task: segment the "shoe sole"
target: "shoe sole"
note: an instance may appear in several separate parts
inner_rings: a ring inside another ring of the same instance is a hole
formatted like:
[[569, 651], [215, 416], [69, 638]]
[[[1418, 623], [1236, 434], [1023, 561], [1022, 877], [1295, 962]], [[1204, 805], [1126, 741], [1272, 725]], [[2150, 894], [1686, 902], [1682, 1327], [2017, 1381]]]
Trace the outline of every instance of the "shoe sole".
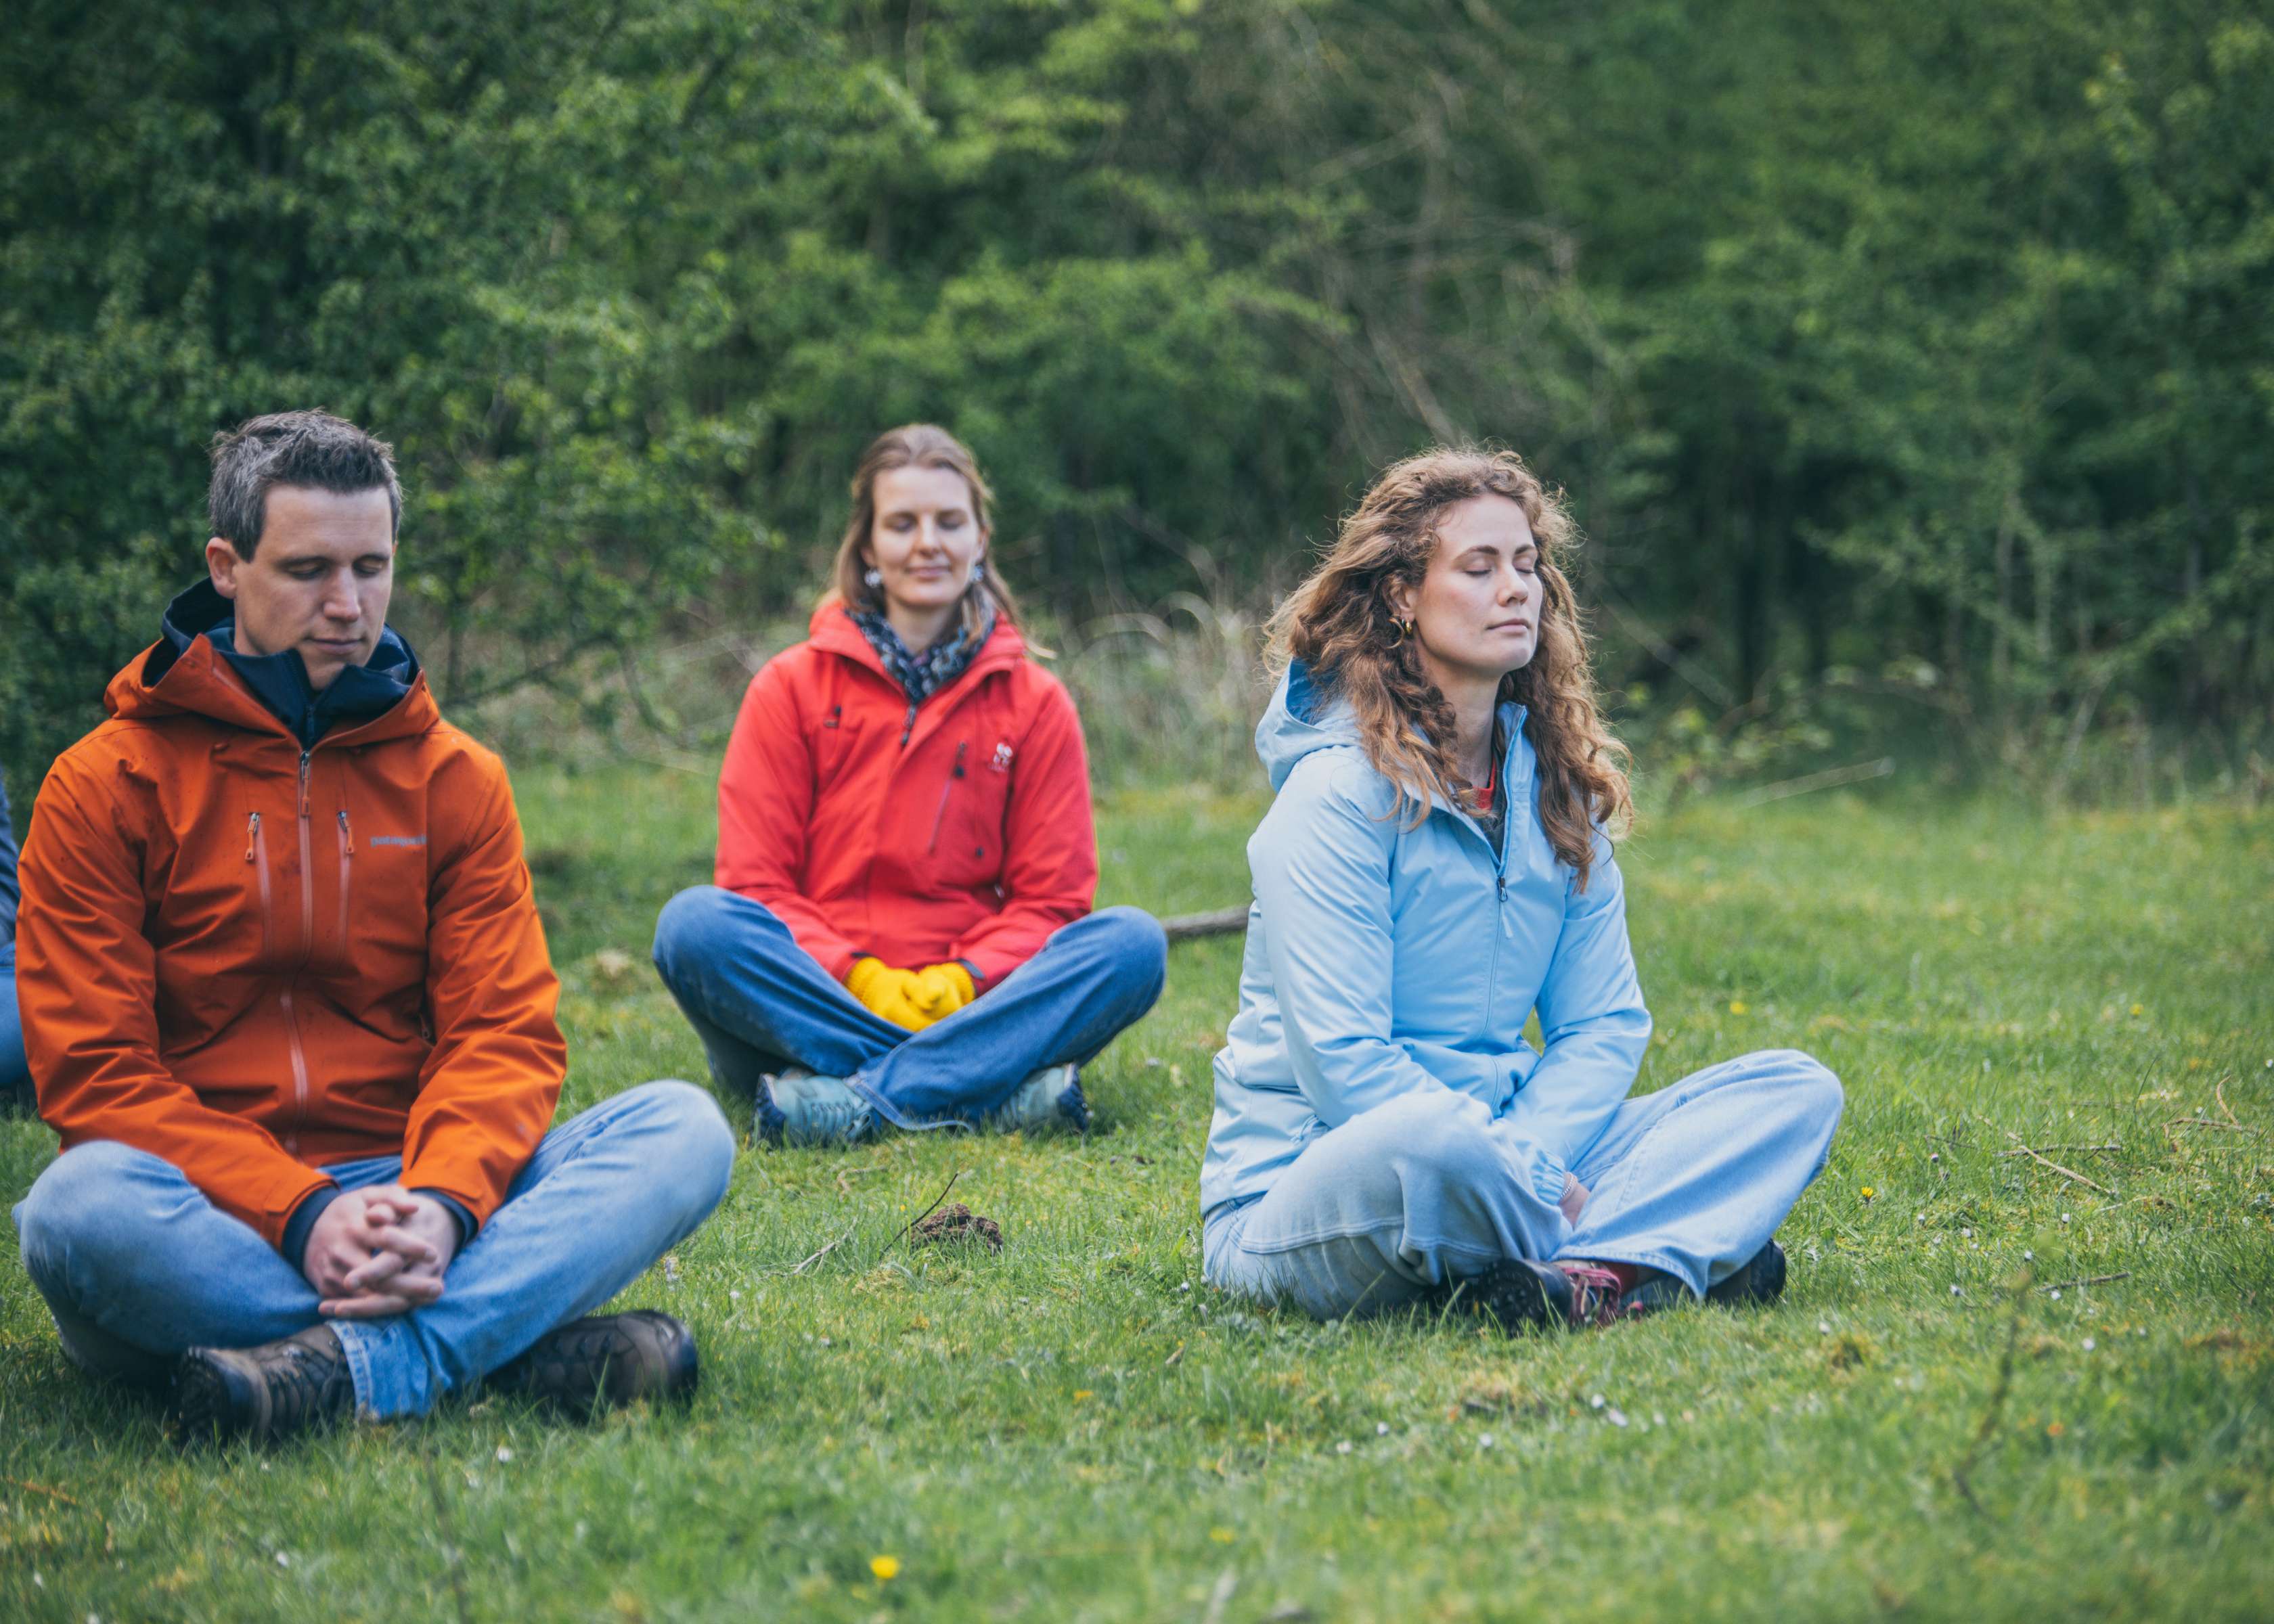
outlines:
[[203, 1443], [224, 1443], [241, 1437], [265, 1442], [268, 1431], [268, 1415], [264, 1395], [204, 1349], [184, 1352], [175, 1371], [172, 1391], [175, 1440], [183, 1448]]
[[1508, 1335], [1562, 1328], [1568, 1324], [1565, 1311], [1551, 1300], [1545, 1284], [1535, 1272], [1519, 1264], [1502, 1264], [1459, 1282], [1452, 1300], [1476, 1315], [1494, 1320]]
[[1773, 1303], [1780, 1297], [1787, 1283], [1788, 1259], [1781, 1247], [1772, 1239], [1741, 1269], [1707, 1291], [1707, 1301], [1727, 1307], [1758, 1306]]

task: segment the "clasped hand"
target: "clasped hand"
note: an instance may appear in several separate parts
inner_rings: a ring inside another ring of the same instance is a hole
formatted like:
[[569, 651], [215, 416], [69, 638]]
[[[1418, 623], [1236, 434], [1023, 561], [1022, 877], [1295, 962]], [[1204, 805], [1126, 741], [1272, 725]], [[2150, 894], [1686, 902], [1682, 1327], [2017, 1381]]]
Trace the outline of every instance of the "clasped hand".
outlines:
[[917, 970], [901, 969], [870, 957], [857, 961], [846, 983], [857, 1000], [878, 1017], [911, 1030], [919, 1030], [946, 1018], [971, 1002], [976, 992], [969, 971], [958, 963], [937, 964]]
[[320, 1297], [320, 1312], [329, 1319], [378, 1319], [394, 1316], [435, 1301], [442, 1295], [444, 1276], [460, 1240], [457, 1221], [442, 1203], [395, 1184], [347, 1192], [335, 1198], [317, 1218], [306, 1241], [299, 1267]]

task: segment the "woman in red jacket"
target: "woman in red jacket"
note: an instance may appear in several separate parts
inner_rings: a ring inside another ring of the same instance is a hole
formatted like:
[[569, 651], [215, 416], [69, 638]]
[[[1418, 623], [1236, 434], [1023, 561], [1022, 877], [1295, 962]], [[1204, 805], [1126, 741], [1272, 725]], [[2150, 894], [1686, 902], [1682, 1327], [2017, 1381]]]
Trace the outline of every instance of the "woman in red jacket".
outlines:
[[809, 640], [775, 656], [749, 684], [721, 769], [717, 883], [674, 896], [658, 920], [654, 961], [700, 1036], [721, 1085], [753, 1093], [760, 1129], [772, 1142], [848, 1143], [877, 1128], [1086, 1126], [1078, 1069], [1153, 1004], [1163, 983], [1166, 944], [1157, 921], [1133, 907], [1091, 913], [1097, 868], [1085, 751], [1075, 707], [1063, 686], [1028, 658], [1012, 597], [987, 564], [990, 493], [968, 449], [941, 428], [915, 425], [885, 432], [865, 453], [853, 482], [854, 511]]

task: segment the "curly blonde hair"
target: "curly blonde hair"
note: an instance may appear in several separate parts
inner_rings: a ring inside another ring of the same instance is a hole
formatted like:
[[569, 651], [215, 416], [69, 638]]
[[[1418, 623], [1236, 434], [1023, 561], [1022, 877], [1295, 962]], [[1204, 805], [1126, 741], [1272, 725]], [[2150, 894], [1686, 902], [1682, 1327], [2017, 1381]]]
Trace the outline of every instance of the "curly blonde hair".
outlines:
[[1272, 660], [1278, 669], [1299, 658], [1321, 688], [1350, 702], [1369, 762], [1393, 784], [1416, 827], [1440, 795], [1450, 804], [1474, 805], [1454, 763], [1455, 719], [1450, 704], [1425, 673], [1415, 638], [1399, 635], [1391, 593], [1396, 586], [1417, 591], [1438, 546], [1437, 519], [1448, 508], [1472, 497], [1496, 493], [1522, 507], [1539, 547], [1538, 574], [1544, 593], [1536, 650], [1529, 664], [1502, 677], [1498, 697], [1526, 707], [1524, 730], [1539, 759], [1539, 814], [1552, 846], [1585, 887], [1592, 866], [1595, 825], [1623, 835], [1634, 819], [1625, 748], [1605, 724], [1598, 703], [1588, 638], [1558, 557], [1577, 543], [1576, 529], [1563, 507], [1514, 453], [1502, 448], [1439, 447], [1386, 469], [1344, 523], [1326, 559], [1274, 613], [1269, 627]]

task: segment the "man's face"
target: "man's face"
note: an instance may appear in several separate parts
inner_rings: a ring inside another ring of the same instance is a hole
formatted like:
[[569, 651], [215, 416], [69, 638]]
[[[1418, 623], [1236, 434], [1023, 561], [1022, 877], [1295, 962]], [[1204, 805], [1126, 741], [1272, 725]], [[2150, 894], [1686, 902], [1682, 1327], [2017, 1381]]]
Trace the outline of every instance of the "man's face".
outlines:
[[344, 494], [309, 487], [278, 485], [267, 493], [264, 527], [252, 560], [245, 560], [225, 538], [210, 538], [205, 551], [214, 586], [234, 605], [237, 647], [245, 653], [267, 656], [297, 650], [314, 690], [324, 691], [345, 668], [368, 661], [381, 635], [391, 593], [395, 545], [390, 500], [383, 487]]

